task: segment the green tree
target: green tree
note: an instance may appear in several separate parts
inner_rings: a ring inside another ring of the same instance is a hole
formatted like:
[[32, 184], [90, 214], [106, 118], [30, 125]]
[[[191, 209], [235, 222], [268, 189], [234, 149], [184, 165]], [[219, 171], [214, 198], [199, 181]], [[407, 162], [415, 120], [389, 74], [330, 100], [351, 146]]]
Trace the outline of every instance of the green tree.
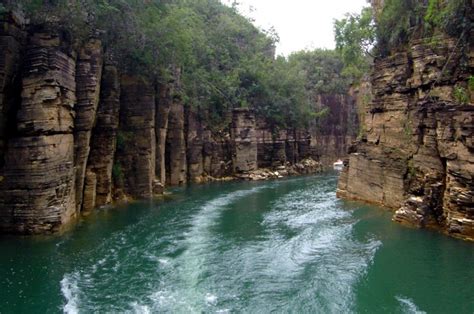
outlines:
[[359, 79], [368, 71], [370, 64], [372, 55], [371, 50], [375, 42], [375, 24], [373, 16], [373, 12], [371, 8], [363, 8], [360, 14], [347, 14], [345, 18], [334, 21], [334, 28], [336, 45], [336, 49], [341, 55], [345, 65], [343, 74], [355, 80]]

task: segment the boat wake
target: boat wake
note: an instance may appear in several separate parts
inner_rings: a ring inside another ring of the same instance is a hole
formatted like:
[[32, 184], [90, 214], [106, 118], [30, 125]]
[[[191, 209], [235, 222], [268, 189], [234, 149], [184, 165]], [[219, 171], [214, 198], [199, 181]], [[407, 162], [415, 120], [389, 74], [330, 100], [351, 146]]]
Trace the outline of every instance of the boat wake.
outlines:
[[65, 304], [63, 306], [63, 312], [69, 314], [75, 314], [79, 313], [79, 306], [78, 308], [79, 300], [79, 289], [78, 287], [79, 273], [73, 273], [71, 274], [66, 274], [60, 282], [62, 294], [65, 300]]
[[403, 313], [412, 314], [426, 314], [426, 312], [419, 309], [416, 305], [413, 300], [402, 296], [396, 296], [396, 300], [399, 302], [402, 309]]

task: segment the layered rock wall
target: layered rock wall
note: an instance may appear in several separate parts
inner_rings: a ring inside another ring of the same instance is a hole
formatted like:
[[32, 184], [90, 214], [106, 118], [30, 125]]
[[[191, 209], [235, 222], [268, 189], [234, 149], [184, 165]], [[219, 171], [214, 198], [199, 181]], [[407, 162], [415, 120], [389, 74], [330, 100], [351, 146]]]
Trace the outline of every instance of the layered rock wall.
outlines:
[[0, 177], [4, 164], [4, 156], [7, 145], [8, 134], [13, 132], [14, 122], [16, 113], [15, 109], [20, 101], [21, 103], [20, 94], [21, 77], [17, 74], [20, 73], [21, 59], [23, 57], [24, 43], [26, 36], [23, 23], [19, 16], [12, 14], [5, 14], [0, 16], [0, 71]]
[[187, 161], [185, 131], [185, 122], [184, 107], [182, 103], [178, 102], [173, 102], [170, 108], [166, 143], [166, 161], [167, 183], [170, 185], [179, 185], [187, 182]]
[[[74, 144], [75, 150], [74, 154], [76, 173], [76, 203], [78, 212], [82, 209], [82, 202], [84, 191], [84, 184], [86, 176], [86, 167], [89, 156], [90, 150], [91, 132], [96, 120], [97, 107], [98, 107], [101, 83], [103, 56], [101, 44], [100, 40], [89, 40], [80, 50], [78, 54], [76, 74], [76, 93], [77, 101], [75, 105], [74, 138]], [[88, 179], [89, 184], [87, 188], [91, 188], [91, 184], [96, 185], [95, 181], [92, 177]], [[92, 203], [92, 208], [96, 205]], [[91, 207], [91, 204], [85, 207]], [[91, 175], [91, 171], [87, 174]]]
[[123, 75], [121, 78], [120, 115], [119, 130], [121, 147], [119, 147], [116, 157], [123, 173], [123, 186], [126, 193], [136, 198], [151, 198], [153, 195], [153, 189], [155, 182], [156, 147], [155, 122], [155, 90], [152, 84], [143, 78], [135, 76]]
[[256, 122], [254, 113], [252, 111], [245, 109], [234, 109], [231, 130], [231, 136], [233, 144], [232, 151], [233, 149], [232, 156], [233, 169], [235, 173], [245, 173], [257, 169], [257, 152], [256, 129]]
[[[83, 211], [89, 211], [97, 207], [112, 203], [112, 192], [113, 185], [112, 176], [114, 165], [114, 158], [116, 149], [117, 133], [119, 122], [120, 98], [120, 81], [118, 71], [116, 66], [112, 64], [106, 64], [103, 69], [101, 86], [100, 101], [97, 113], [96, 124], [93, 130], [93, 135], [91, 141], [91, 148], [87, 166], [86, 176], [90, 184], [86, 185], [84, 189], [84, 195], [88, 195], [89, 199], [93, 199], [94, 203], [83, 204]], [[117, 163], [115, 171], [119, 171], [119, 166]]]
[[4, 176], [1, 187], [0, 208], [0, 229], [7, 232], [38, 233], [56, 230], [75, 216], [74, 139], [73, 135], [74, 123], [74, 106], [76, 99], [75, 69], [76, 71], [75, 55], [71, 48], [71, 43], [62, 38], [60, 34], [52, 30], [33, 30], [28, 39], [27, 49], [22, 72], [21, 107], [17, 109], [15, 134], [9, 138], [5, 157]]
[[156, 116], [155, 120], [156, 124], [155, 130], [157, 147], [156, 148], [156, 156], [155, 169], [157, 178], [161, 181], [159, 182], [164, 185], [166, 182], [166, 160], [165, 156], [166, 146], [166, 142], [168, 127], [168, 122], [169, 112], [173, 101], [172, 90], [172, 84], [160, 84], [158, 87], [158, 95], [156, 105]]
[[435, 41], [413, 40], [407, 49], [376, 60], [372, 78], [373, 100], [366, 108], [364, 126], [365, 134], [353, 148], [339, 182], [338, 196], [373, 202], [395, 209], [394, 220], [405, 224], [439, 229], [453, 236], [465, 239], [474, 239], [474, 149], [473, 145], [474, 125], [474, 104], [465, 97], [460, 98], [460, 94], [468, 95], [469, 89], [467, 82], [474, 66], [472, 55], [472, 41], [468, 47], [456, 39], [441, 37]]
[[77, 40], [57, 25], [29, 25], [13, 14], [0, 15], [0, 45], [3, 49], [0, 53], [0, 233], [38, 234], [57, 231], [80, 214], [87, 214], [96, 208], [110, 204], [116, 200], [150, 198], [163, 193], [163, 186], [237, 178], [250, 180], [278, 178], [284, 175], [313, 172], [319, 170], [318, 155], [310, 130], [283, 130], [275, 134], [274, 130], [263, 122], [259, 122], [253, 111], [248, 109], [229, 110], [225, 119], [230, 121], [229, 126], [218, 130], [208, 122], [209, 112], [194, 108], [183, 102], [179, 68], [170, 67], [173, 76], [163, 83], [159, 78], [143, 77], [129, 72], [114, 61], [114, 56], [95, 38]]
[[317, 103], [320, 110], [326, 108], [327, 112], [325, 117], [312, 126], [311, 146], [316, 149], [322, 164], [327, 167], [332, 165], [336, 160], [346, 158], [348, 149], [357, 136], [359, 130], [358, 111], [357, 113], [356, 97], [351, 94], [346, 95], [338, 94], [325, 94], [319, 95]]

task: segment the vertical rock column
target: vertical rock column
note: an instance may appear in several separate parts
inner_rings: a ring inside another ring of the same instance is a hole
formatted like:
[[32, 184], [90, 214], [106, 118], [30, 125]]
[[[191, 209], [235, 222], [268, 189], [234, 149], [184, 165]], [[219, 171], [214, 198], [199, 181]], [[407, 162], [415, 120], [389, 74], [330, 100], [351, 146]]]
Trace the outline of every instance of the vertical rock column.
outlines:
[[167, 183], [171, 185], [178, 185], [186, 183], [187, 175], [186, 144], [185, 138], [184, 109], [183, 105], [178, 102], [174, 102], [171, 106], [169, 116], [167, 140], [166, 141], [166, 155], [167, 177]]
[[298, 152], [298, 156], [297, 161], [300, 161], [304, 159], [309, 157], [313, 157], [313, 155], [311, 145], [311, 136], [307, 131], [303, 130], [299, 130], [297, 131], [296, 132], [296, 144]]
[[276, 135], [274, 135], [272, 139], [273, 143], [272, 160], [272, 167], [276, 167], [285, 165], [287, 160], [286, 159], [286, 133], [285, 131], [281, 131]]
[[287, 160], [286, 151], [286, 147], [287, 131], [281, 131], [276, 134], [268, 124], [262, 120], [258, 120], [257, 123], [257, 132], [256, 130], [257, 143], [258, 167], [261, 168], [276, 167], [280, 166], [285, 165]]
[[[77, 98], [74, 136], [76, 177], [76, 199], [77, 211], [82, 210], [82, 203], [87, 162], [89, 155], [90, 149], [91, 131], [95, 123], [100, 91], [103, 59], [101, 42], [98, 40], [90, 40], [80, 51], [78, 56], [76, 74], [76, 94]], [[91, 176], [88, 181], [88, 186], [95, 185]]]
[[7, 123], [11, 125], [14, 121], [14, 114], [15, 104], [20, 103], [20, 90], [21, 82], [18, 78], [21, 58], [22, 46], [25, 36], [23, 28], [23, 23], [15, 14], [0, 14], [0, 177], [4, 163], [4, 155], [6, 147], [7, 136], [8, 130]]
[[105, 65], [103, 71], [100, 96], [100, 100], [97, 112], [97, 119], [96, 124], [92, 132], [91, 147], [86, 174], [86, 182], [84, 190], [84, 196], [88, 201], [83, 203], [83, 211], [88, 211], [98, 206], [102, 206], [111, 203], [112, 199], [112, 173], [114, 162], [114, 156], [116, 149], [116, 138], [119, 121], [120, 95], [120, 83], [117, 68], [113, 65]]
[[287, 130], [287, 139], [285, 145], [286, 160], [292, 164], [296, 163], [298, 159], [297, 145], [296, 142], [295, 137], [296, 137], [294, 128], [291, 130]]
[[70, 45], [59, 37], [52, 29], [41, 33], [35, 33], [29, 38], [22, 81], [22, 103], [17, 115], [17, 136], [9, 139], [8, 150], [5, 159], [5, 169], [2, 195], [0, 199], [0, 229], [6, 232], [25, 233], [42, 233], [56, 230], [75, 216], [74, 171], [73, 157], [74, 153], [73, 135], [75, 94], [75, 57], [69, 49]]
[[313, 124], [310, 129], [311, 135], [311, 147], [314, 147], [320, 156], [320, 160], [324, 166], [331, 166], [338, 159], [343, 159], [347, 157], [347, 151], [350, 145], [356, 138], [358, 130], [358, 118], [355, 99], [353, 96], [340, 94], [326, 94], [318, 96], [317, 111], [324, 109], [328, 110], [326, 116]]
[[202, 137], [203, 130], [202, 125], [200, 121], [196, 112], [190, 109], [186, 111], [187, 121], [186, 133], [187, 139], [187, 152], [188, 172], [188, 176], [190, 181], [200, 183], [203, 179], [204, 166], [203, 163], [203, 135]]
[[233, 149], [232, 158], [233, 169], [235, 173], [245, 173], [257, 169], [257, 152], [256, 129], [256, 119], [253, 111], [246, 109], [234, 109], [232, 119], [231, 138], [233, 142]]
[[120, 116], [117, 153], [116, 153], [118, 164], [120, 171], [123, 175], [123, 186], [126, 193], [136, 198], [151, 198], [153, 195], [153, 189], [155, 182], [156, 145], [155, 130], [155, 91], [151, 83], [140, 77], [124, 75], [121, 77]]
[[159, 97], [157, 99], [155, 124], [156, 122], [156, 161], [155, 165], [156, 175], [162, 185], [165, 185], [166, 181], [166, 162], [165, 158], [166, 142], [168, 127], [168, 119], [172, 101], [172, 88], [171, 84], [165, 84], [158, 86]]
[[270, 129], [265, 121], [259, 119], [257, 123], [257, 129], [256, 133], [257, 143], [257, 152], [258, 168], [266, 168], [270, 167], [272, 163], [273, 149], [273, 143], [272, 134]]

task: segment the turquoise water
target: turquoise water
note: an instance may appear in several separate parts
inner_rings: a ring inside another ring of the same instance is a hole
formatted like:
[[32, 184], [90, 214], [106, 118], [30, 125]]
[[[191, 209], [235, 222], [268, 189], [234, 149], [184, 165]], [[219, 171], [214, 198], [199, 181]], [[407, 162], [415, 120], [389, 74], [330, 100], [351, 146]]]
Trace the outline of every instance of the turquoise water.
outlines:
[[125, 207], [104, 209], [85, 219], [73, 230], [60, 237], [17, 238], [13, 237], [0, 237], [0, 313], [88, 313], [93, 312], [166, 313], [403, 313], [474, 313], [474, 245], [442, 236], [436, 233], [405, 228], [391, 222], [389, 213], [379, 208], [338, 200], [335, 196], [337, 177], [333, 172], [324, 175], [258, 183], [238, 182], [206, 185], [177, 189], [171, 200], [133, 204]]

